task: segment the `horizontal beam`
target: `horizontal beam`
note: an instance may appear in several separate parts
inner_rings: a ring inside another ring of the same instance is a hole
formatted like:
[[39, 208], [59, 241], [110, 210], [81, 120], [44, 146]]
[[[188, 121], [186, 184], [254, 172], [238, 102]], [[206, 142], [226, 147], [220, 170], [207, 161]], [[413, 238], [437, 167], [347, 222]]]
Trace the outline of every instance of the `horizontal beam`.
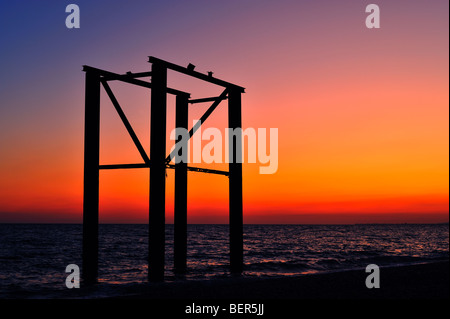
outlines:
[[214, 84], [225, 87], [225, 88], [232, 87], [239, 89], [241, 93], [244, 93], [245, 88], [239, 86], [219, 79], [215, 78], [210, 75], [208, 75], [188, 69], [184, 67], [165, 61], [149, 55], [149, 63], [159, 63], [163, 65], [168, 69], [194, 77]]
[[109, 164], [99, 165], [99, 169], [127, 169], [144, 168], [148, 168], [150, 167], [150, 163], [138, 163], [136, 164]]
[[[83, 67], [83, 71], [88, 72], [94, 72], [98, 73], [104, 77], [106, 81], [117, 80], [127, 83], [137, 85], [142, 87], [151, 88], [152, 84], [148, 82], [133, 78], [133, 77], [126, 74], [124, 75], [118, 74], [100, 69], [84, 65]], [[185, 95], [190, 96], [189, 93], [170, 88], [167, 88], [167, 93], [175, 95]]]
[[115, 80], [119, 80], [128, 83], [140, 86], [142, 87], [151, 88], [151, 83], [140, 80], [135, 79], [131, 77], [124, 75], [117, 74], [112, 72], [84, 65], [83, 67], [83, 71], [88, 72], [94, 72], [98, 73], [104, 77], [106, 81]]
[[[138, 163], [136, 164], [107, 164], [99, 165], [99, 169], [107, 170], [116, 169], [128, 169], [145, 168], [149, 168], [151, 164], [142, 163]], [[187, 170], [189, 171], [207, 173], [220, 175], [229, 176], [229, 172], [227, 171], [216, 170], [203, 168], [193, 167], [189, 167], [188, 165]], [[171, 169], [175, 169], [176, 164], [166, 164], [166, 168]]]
[[[203, 168], [193, 167], [189, 167], [188, 165], [187, 170], [189, 171], [207, 173], [220, 175], [229, 176], [229, 172], [227, 171], [216, 170]], [[175, 169], [176, 165], [174, 164], [166, 164], [166, 167], [171, 169]]]
[[134, 78], [146, 77], [150, 77], [152, 73], [149, 71], [150, 72], [145, 72], [133, 73], [129, 71], [129, 72], [126, 73], [127, 76]]
[[188, 100], [188, 103], [192, 104], [199, 103], [210, 102], [214, 102], [218, 100], [220, 101], [228, 99], [226, 98], [228, 97], [224, 97], [218, 96], [220, 97], [210, 97], [206, 98], [194, 99]]

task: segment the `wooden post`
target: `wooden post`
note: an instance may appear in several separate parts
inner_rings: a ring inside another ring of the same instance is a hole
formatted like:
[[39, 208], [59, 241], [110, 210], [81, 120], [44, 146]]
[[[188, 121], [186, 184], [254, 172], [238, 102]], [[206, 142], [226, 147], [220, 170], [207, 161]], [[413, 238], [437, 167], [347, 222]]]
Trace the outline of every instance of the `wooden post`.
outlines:
[[98, 275], [98, 229], [99, 197], [99, 143], [100, 121], [100, 76], [98, 72], [86, 71], [85, 104], [85, 130], [84, 153], [84, 173], [83, 206], [83, 228], [82, 277], [84, 284], [96, 284]]
[[[230, 267], [232, 273], [241, 273], [243, 269], [243, 208], [242, 185], [242, 138], [241, 129], [242, 125], [241, 120], [241, 91], [233, 87], [229, 87], [228, 104], [229, 142], [229, 216], [230, 238]], [[236, 129], [239, 131], [231, 132]]]
[[165, 140], [166, 132], [166, 108], [167, 100], [166, 96], [167, 86], [167, 69], [161, 63], [152, 63], [152, 70], [151, 114], [150, 143], [150, 192], [149, 215], [149, 253], [148, 257], [149, 265], [149, 270], [148, 277], [149, 281], [164, 281], [165, 242], [165, 190], [166, 168], [165, 164], [166, 152], [166, 144]]
[[[176, 153], [177, 162], [175, 165], [175, 186], [174, 219], [174, 270], [178, 273], [184, 273], [186, 270], [187, 244], [187, 165], [188, 153], [187, 155], [188, 140], [184, 139], [182, 147], [183, 154], [182, 158], [187, 160], [180, 161], [180, 157]], [[185, 132], [187, 132], [188, 126], [188, 95], [177, 95], [176, 100], [176, 129], [181, 129]], [[176, 140], [179, 144], [180, 138]]]

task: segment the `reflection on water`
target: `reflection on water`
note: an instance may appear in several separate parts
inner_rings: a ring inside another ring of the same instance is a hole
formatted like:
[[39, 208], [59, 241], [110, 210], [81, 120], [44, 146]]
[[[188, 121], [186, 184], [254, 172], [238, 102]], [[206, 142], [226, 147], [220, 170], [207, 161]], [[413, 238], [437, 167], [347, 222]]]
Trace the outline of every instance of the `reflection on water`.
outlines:
[[[244, 276], [287, 276], [348, 269], [362, 268], [371, 263], [382, 265], [404, 264], [449, 259], [449, 230], [448, 225], [348, 225], [332, 226], [280, 225], [244, 225]], [[81, 225], [36, 225], [18, 224], [14, 225], [2, 224], [0, 228], [0, 280], [4, 290], [40, 290], [44, 287], [54, 288], [63, 286], [66, 274], [64, 272], [66, 265], [73, 263], [81, 265], [81, 255], [82, 229]], [[147, 281], [147, 253], [148, 229], [147, 225], [100, 225], [99, 282], [125, 284]], [[188, 272], [184, 278], [188, 280], [201, 279], [221, 278], [229, 276], [228, 239], [228, 225], [188, 225]], [[173, 258], [173, 225], [167, 225], [166, 238], [166, 280], [181, 280], [172, 272]]]

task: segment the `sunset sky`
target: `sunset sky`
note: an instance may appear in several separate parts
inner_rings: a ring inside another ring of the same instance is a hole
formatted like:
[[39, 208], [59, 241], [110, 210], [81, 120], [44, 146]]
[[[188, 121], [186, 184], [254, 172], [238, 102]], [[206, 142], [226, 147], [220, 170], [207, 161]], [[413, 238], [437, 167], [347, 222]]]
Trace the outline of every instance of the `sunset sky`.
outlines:
[[[184, 66], [193, 63], [199, 72], [214, 71], [214, 76], [247, 88], [243, 98], [243, 128], [278, 128], [278, 171], [272, 175], [259, 175], [259, 164], [243, 164], [244, 223], [360, 223], [449, 222], [449, 4], [448, 0], [300, 1], [229, 0], [225, 1], [31, 1], [2, 2], [0, 10], [1, 71], [0, 76], [0, 222], [82, 222], [84, 119], [84, 74], [82, 64], [118, 73], [149, 71], [151, 66], [147, 61], [150, 55]], [[149, 169], [100, 171], [100, 223], [147, 223]], [[228, 178], [220, 176], [191, 172], [188, 177], [188, 223], [228, 223]], [[139, 155], [106, 94], [102, 90], [100, 162], [104, 164], [141, 162]], [[149, 155], [150, 91], [125, 84], [111, 83], [111, 87]], [[191, 92], [193, 99], [219, 95], [221, 88], [169, 72], [169, 86]], [[81, 29], [67, 29], [65, 8], [70, 2], [79, 5], [81, 13]], [[366, 29], [366, 5], [377, 3], [381, 12], [381, 29]], [[221, 129], [226, 127], [227, 104], [225, 100], [204, 125]], [[169, 169], [167, 179], [167, 223], [173, 222], [174, 172]], [[190, 107], [190, 123], [201, 116], [210, 104], [197, 104]], [[174, 124], [174, 97], [168, 97], [168, 135]]]

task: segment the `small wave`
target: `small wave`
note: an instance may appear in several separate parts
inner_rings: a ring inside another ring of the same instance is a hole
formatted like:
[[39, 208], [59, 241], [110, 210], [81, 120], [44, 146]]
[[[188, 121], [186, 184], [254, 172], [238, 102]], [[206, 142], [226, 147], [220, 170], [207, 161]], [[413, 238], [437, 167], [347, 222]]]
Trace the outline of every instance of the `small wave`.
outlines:
[[257, 271], [261, 272], [265, 271], [269, 272], [273, 272], [275, 271], [279, 273], [287, 272], [291, 272], [295, 270], [299, 271], [299, 272], [307, 270], [312, 270], [310, 266], [306, 263], [292, 263], [284, 262], [268, 261], [270, 262], [265, 262], [245, 264], [244, 270], [249, 271]]

